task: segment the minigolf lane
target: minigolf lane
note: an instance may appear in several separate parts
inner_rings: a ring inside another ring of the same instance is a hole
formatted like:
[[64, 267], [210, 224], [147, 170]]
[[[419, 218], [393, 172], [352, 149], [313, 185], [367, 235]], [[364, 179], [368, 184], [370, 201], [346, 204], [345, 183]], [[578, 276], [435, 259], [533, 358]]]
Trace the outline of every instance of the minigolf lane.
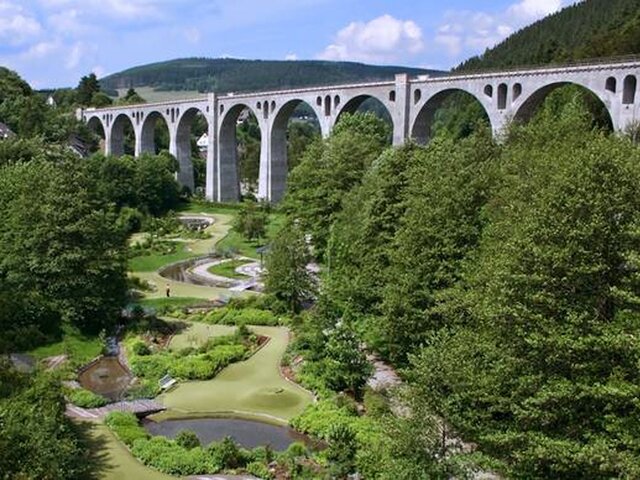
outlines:
[[257, 334], [269, 337], [269, 342], [248, 360], [230, 365], [217, 375], [214, 379], [206, 381], [193, 381], [181, 383], [173, 390], [160, 396], [158, 400], [168, 408], [167, 412], [159, 414], [160, 418], [221, 414], [225, 413], [285, 422], [303, 411], [305, 407], [313, 401], [311, 393], [282, 377], [279, 366], [289, 340], [289, 330], [283, 327], [250, 327]]

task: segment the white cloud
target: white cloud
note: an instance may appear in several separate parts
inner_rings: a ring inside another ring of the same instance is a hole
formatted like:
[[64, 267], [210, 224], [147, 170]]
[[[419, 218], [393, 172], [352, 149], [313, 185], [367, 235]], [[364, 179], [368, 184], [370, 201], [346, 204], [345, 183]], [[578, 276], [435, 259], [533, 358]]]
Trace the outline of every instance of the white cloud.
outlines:
[[195, 27], [190, 27], [192, 28], [187, 28], [184, 32], [184, 36], [187, 41], [192, 44], [197, 44], [200, 42], [201, 38], [201, 33], [199, 29]]
[[546, 16], [559, 10], [562, 8], [563, 4], [562, 0], [521, 0], [520, 2], [510, 6], [508, 12], [513, 16], [527, 20], [536, 19]]
[[328, 60], [346, 60], [383, 63], [397, 61], [414, 55], [424, 50], [424, 43], [422, 31], [416, 23], [410, 20], [405, 21], [397, 19], [389, 15], [384, 15], [367, 22], [353, 22], [339, 32], [333, 42], [317, 58]]
[[8, 1], [0, 0], [0, 44], [5, 42], [11, 45], [21, 45], [30, 41], [39, 36], [42, 32], [42, 27], [38, 20], [18, 4]]
[[449, 11], [445, 15], [443, 24], [438, 28], [434, 40], [437, 44], [443, 46], [450, 56], [457, 56], [468, 50], [472, 53], [478, 53], [494, 46], [520, 28], [539, 19], [556, 12], [565, 6], [575, 2], [568, 0], [518, 0], [503, 11], [495, 13], [480, 12], [467, 10], [461, 11]]
[[285, 56], [285, 60], [289, 61], [293, 61], [298, 60], [298, 56], [294, 53], [290, 53]]
[[61, 45], [59, 41], [55, 40], [53, 41], [45, 41], [39, 42], [35, 44], [30, 47], [20, 55], [22, 60], [35, 60], [44, 58], [51, 55], [60, 49]]

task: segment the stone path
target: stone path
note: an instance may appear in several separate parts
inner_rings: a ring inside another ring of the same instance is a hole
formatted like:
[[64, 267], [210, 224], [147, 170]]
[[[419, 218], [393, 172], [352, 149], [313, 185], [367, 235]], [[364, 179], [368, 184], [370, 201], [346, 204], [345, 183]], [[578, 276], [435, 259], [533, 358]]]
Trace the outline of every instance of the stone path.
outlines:
[[390, 365], [386, 364], [375, 355], [368, 355], [367, 358], [374, 367], [374, 372], [371, 378], [368, 380], [367, 385], [376, 391], [383, 390], [399, 386], [401, 381], [398, 375]]
[[108, 405], [100, 408], [88, 409], [78, 407], [72, 404], [67, 404], [66, 409], [66, 413], [69, 417], [85, 419], [103, 419], [108, 414], [114, 411], [130, 412], [139, 415], [146, 415], [159, 412], [166, 409], [163, 405], [153, 400], [136, 400], [134, 401], [126, 401], [114, 403]]
[[[234, 259], [224, 259], [214, 260], [202, 263], [195, 266], [190, 270], [191, 274], [199, 278], [215, 283], [228, 285], [229, 290], [235, 292], [241, 292], [260, 285], [259, 278], [262, 272], [259, 262], [251, 261], [254, 260], [247, 257], [239, 257]], [[213, 274], [208, 271], [211, 267], [228, 262], [233, 260], [247, 260], [249, 263], [237, 267], [235, 271], [249, 278], [246, 280], [239, 280]]]

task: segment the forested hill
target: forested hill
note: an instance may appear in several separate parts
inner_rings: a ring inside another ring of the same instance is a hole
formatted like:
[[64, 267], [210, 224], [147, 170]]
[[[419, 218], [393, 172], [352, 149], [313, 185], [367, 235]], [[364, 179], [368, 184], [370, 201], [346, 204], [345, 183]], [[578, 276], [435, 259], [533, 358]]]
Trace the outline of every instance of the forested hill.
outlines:
[[547, 64], [602, 57], [636, 54], [640, 53], [640, 0], [585, 0], [537, 22], [512, 35], [495, 47], [486, 51], [483, 55], [471, 58], [456, 69], [465, 71], [488, 69], [516, 66]]
[[392, 66], [375, 66], [349, 62], [305, 61], [273, 61], [226, 59], [188, 58], [140, 66], [100, 79], [102, 87], [107, 90], [127, 88], [152, 87], [158, 90], [172, 91], [195, 90], [202, 92], [236, 92], [301, 87], [342, 83], [384, 80], [392, 80], [397, 73], [407, 73], [411, 75], [430, 74], [443, 74], [441, 72], [412, 68]]

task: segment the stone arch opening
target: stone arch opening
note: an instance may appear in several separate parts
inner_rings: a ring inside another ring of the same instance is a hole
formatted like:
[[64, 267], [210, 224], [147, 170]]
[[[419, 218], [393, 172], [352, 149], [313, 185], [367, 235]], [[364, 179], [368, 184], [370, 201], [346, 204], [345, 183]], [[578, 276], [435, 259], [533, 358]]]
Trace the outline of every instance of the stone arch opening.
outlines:
[[[194, 169], [194, 164], [203, 164], [197, 160], [201, 158], [201, 153], [198, 147], [198, 141], [202, 135], [208, 131], [208, 121], [204, 113], [198, 108], [192, 107], [183, 112], [175, 111], [181, 114], [177, 119], [177, 125], [175, 133], [175, 154], [179, 167], [177, 178], [180, 184], [191, 193], [195, 192], [196, 186], [196, 173]], [[201, 180], [197, 186], [203, 187], [203, 181]], [[206, 148], [203, 153], [206, 159]], [[200, 175], [199, 178], [203, 179], [205, 175]], [[208, 143], [205, 147], [209, 148]]]
[[[263, 172], [261, 183], [264, 189], [261, 193], [266, 194], [270, 201], [277, 202], [282, 199], [286, 190], [286, 181], [289, 172], [298, 165], [306, 149], [312, 142], [321, 137], [321, 130], [318, 115], [312, 106], [300, 99], [295, 99], [287, 102], [279, 109], [274, 120], [271, 131], [270, 172]], [[339, 104], [338, 97], [335, 105]]]
[[94, 153], [100, 151], [105, 154], [106, 140], [106, 133], [105, 128], [103, 123], [98, 116], [94, 116], [86, 121], [87, 128], [91, 133], [91, 143], [89, 146], [89, 152]]
[[220, 201], [234, 202], [239, 200], [241, 191], [245, 192], [254, 190], [258, 180], [260, 161], [261, 129], [255, 111], [245, 104], [238, 104], [229, 108], [220, 122], [218, 140], [219, 167], [217, 180], [218, 197]]
[[330, 116], [331, 114], [332, 107], [331, 102], [331, 97], [330, 95], [326, 95], [324, 101], [324, 112], [325, 116]]
[[131, 155], [135, 155], [135, 131], [132, 119], [127, 113], [119, 113], [113, 120], [111, 127], [111, 133], [109, 141], [110, 145], [110, 154], [114, 156]]
[[507, 105], [508, 87], [506, 84], [503, 83], [498, 86], [498, 110], [502, 110], [506, 109]]
[[634, 104], [637, 90], [637, 80], [636, 76], [632, 75], [628, 75], [624, 80], [623, 89], [623, 104], [627, 105]]
[[426, 101], [417, 115], [411, 130], [411, 136], [418, 144], [426, 144], [433, 138], [441, 132], [447, 132], [457, 138], [467, 137], [483, 124], [490, 128], [491, 124], [489, 116], [485, 107], [475, 95], [460, 89], [448, 89], [437, 93]]
[[612, 93], [616, 93], [617, 91], [617, 79], [614, 77], [610, 77], [606, 79], [605, 89], [608, 91]]
[[484, 88], [484, 94], [488, 97], [492, 98], [493, 96], [493, 86], [491, 85], [486, 85]]
[[512, 97], [513, 101], [515, 101], [522, 95], [523, 89], [522, 84], [518, 83], [517, 83], [513, 85], [512, 90]]
[[140, 145], [140, 154], [149, 153], [156, 154], [164, 150], [169, 150], [170, 146], [170, 136], [168, 124], [165, 117], [159, 111], [154, 111], [145, 116], [140, 130], [141, 134]]
[[593, 122], [593, 126], [599, 128], [606, 130], [613, 131], [613, 120], [604, 100], [586, 86], [571, 82], [558, 82], [543, 87], [539, 89], [526, 98], [514, 115], [513, 121], [520, 124], [530, 122], [538, 112], [545, 108], [553, 114], [559, 114], [562, 109], [570, 102], [576, 98], [580, 100], [592, 115]]
[[389, 125], [391, 133], [393, 130], [393, 120], [390, 112], [387, 106], [379, 99], [373, 96], [364, 94], [352, 98], [343, 105], [336, 117], [336, 123], [340, 121], [341, 116], [346, 113], [350, 114], [359, 113], [373, 113]]

